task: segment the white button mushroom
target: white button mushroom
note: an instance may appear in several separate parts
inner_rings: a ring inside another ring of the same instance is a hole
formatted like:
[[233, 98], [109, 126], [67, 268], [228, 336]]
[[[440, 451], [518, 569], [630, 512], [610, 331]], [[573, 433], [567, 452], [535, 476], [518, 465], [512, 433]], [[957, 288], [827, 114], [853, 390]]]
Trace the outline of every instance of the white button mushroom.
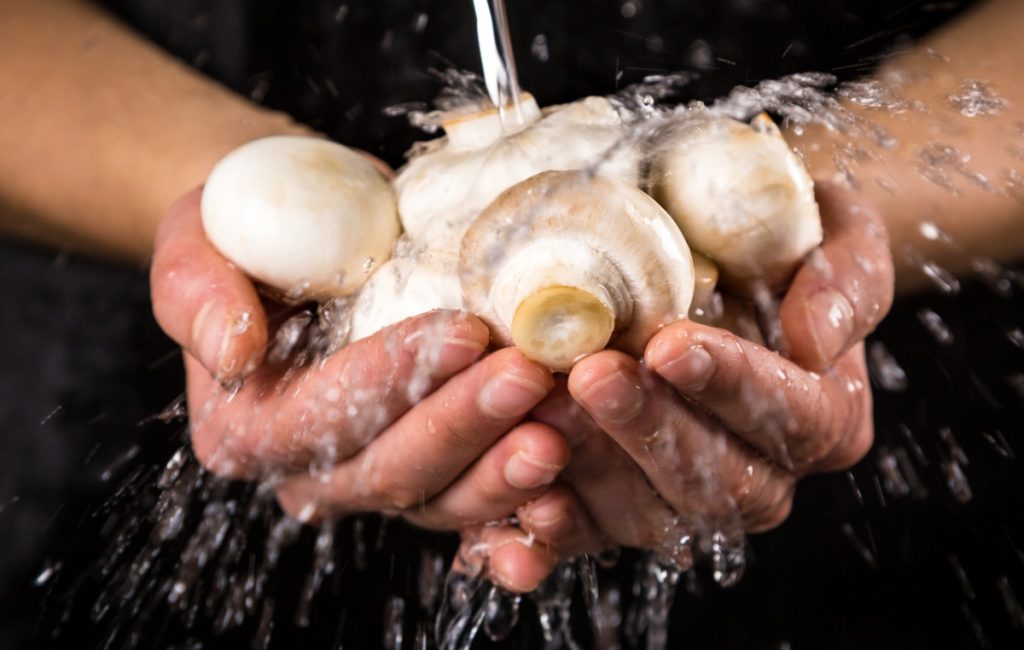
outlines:
[[709, 117], [688, 121], [672, 128], [658, 144], [651, 170], [652, 194], [675, 219], [691, 246], [714, 260], [721, 270], [724, 282], [737, 290], [748, 291], [754, 283], [761, 282], [774, 289], [785, 283], [804, 256], [821, 242], [822, 230], [811, 179], [800, 160], [789, 148], [771, 119], [762, 114], [749, 125], [727, 118]]
[[568, 370], [579, 358], [612, 345], [637, 356], [658, 328], [686, 316], [694, 291], [694, 269], [688, 246], [669, 215], [650, 197], [637, 188], [622, 181], [582, 171], [540, 173], [504, 192], [475, 220], [465, 233], [460, 254], [460, 277], [466, 306], [488, 323], [498, 343], [517, 346], [527, 356], [556, 370]]
[[381, 172], [364, 156], [338, 144], [312, 137], [276, 136], [250, 142], [232, 152], [215, 166], [204, 189], [201, 206], [203, 225], [209, 239], [220, 252], [255, 279], [294, 299], [320, 299], [354, 293], [364, 282], [373, 268], [388, 258], [400, 230], [391, 186]]
[[355, 341], [369, 336], [385, 327], [410, 317], [436, 309], [463, 309], [461, 288], [457, 271], [457, 258], [454, 252], [439, 250], [426, 250], [412, 256], [392, 258], [375, 272], [360, 292], [352, 308], [350, 340]]
[[416, 241], [455, 248], [468, 224], [502, 192], [517, 183], [543, 171], [580, 169], [597, 167], [602, 174], [616, 176], [635, 185], [639, 180], [639, 162], [637, 149], [626, 139], [626, 131], [617, 113], [606, 99], [591, 97], [568, 105], [549, 108], [543, 119], [534, 98], [524, 93], [521, 104], [526, 126], [515, 133], [503, 133], [497, 110], [493, 108], [469, 114], [454, 114], [442, 121], [448, 138], [409, 161], [396, 178], [395, 185], [399, 211], [405, 231]]

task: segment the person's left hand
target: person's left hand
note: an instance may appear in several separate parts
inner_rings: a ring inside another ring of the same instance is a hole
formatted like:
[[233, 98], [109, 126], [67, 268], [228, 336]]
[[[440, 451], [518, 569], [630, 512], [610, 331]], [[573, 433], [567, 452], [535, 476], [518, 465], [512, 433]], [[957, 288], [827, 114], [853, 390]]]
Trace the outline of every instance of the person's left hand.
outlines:
[[[872, 442], [871, 400], [862, 342], [890, 308], [893, 291], [893, 273], [887, 238], [880, 217], [848, 190], [821, 183], [818, 193], [827, 239], [798, 272], [781, 306], [781, 322], [789, 358], [721, 329], [682, 320], [663, 329], [648, 343], [644, 364], [616, 351], [603, 351], [578, 363], [561, 389], [534, 411], [534, 417], [563, 431], [573, 448], [573, 460], [563, 476], [566, 484], [518, 510], [519, 526], [535, 540], [561, 557], [618, 545], [686, 553], [679, 540], [721, 531], [729, 535], [767, 530], [780, 524], [789, 514], [796, 482], [802, 475], [846, 469], [865, 455]], [[512, 534], [499, 529], [492, 536]]]

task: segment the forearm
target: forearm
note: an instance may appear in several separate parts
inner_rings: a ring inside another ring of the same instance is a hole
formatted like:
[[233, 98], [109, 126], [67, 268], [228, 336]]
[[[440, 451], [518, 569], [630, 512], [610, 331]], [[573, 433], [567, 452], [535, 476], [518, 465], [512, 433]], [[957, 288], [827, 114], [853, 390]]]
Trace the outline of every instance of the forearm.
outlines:
[[226, 153], [244, 142], [270, 134], [308, 132], [283, 115], [264, 110], [187, 68], [88, 4], [71, 0], [0, 0], [0, 228], [9, 233], [134, 261], [148, 260], [157, 223], [175, 199], [204, 181], [211, 167]]
[[[898, 143], [888, 150], [857, 138], [852, 143], [870, 155], [852, 155], [840, 147], [851, 142], [849, 136], [812, 128], [802, 137], [790, 136], [817, 177], [829, 177], [846, 168], [857, 186], [880, 208], [890, 230], [899, 290], [913, 289], [925, 281], [921, 263], [932, 262], [957, 274], [969, 271], [973, 260], [985, 257], [1007, 262], [1024, 257], [1024, 183], [1017, 174], [1024, 173], [1024, 84], [1018, 74], [1024, 64], [1024, 50], [1018, 42], [1024, 23], [1024, 4], [1014, 0], [995, 0], [985, 4], [929, 38], [910, 53], [896, 57], [875, 76], [891, 90], [897, 90], [906, 104], [921, 101], [927, 110], [874, 110], [846, 101], [847, 110], [885, 129]], [[964, 80], [987, 81], [1007, 104], [992, 114], [968, 117], [949, 98], [961, 94]], [[943, 145], [955, 149], [962, 164], [930, 161]], [[940, 233], [921, 224], [933, 223]]]

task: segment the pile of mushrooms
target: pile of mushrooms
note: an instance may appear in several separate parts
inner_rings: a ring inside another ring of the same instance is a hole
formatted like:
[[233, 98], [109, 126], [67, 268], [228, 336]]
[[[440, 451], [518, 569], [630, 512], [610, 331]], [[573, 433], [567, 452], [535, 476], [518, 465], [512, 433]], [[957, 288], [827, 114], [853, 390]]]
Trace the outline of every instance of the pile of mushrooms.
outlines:
[[609, 100], [593, 97], [542, 111], [528, 94], [521, 99], [522, 124], [510, 133], [494, 107], [446, 114], [441, 122], [447, 136], [430, 143], [389, 182], [369, 159], [335, 143], [315, 138], [273, 137], [246, 144], [223, 159], [209, 176], [201, 206], [204, 229], [217, 250], [277, 295], [294, 300], [324, 300], [343, 296], [352, 300], [350, 337], [355, 341], [410, 316], [438, 308], [469, 310], [488, 322], [497, 345], [516, 345], [525, 355], [555, 370], [567, 371], [579, 358], [610, 346], [638, 356], [658, 328], [688, 315], [692, 303], [707, 303], [720, 273], [728, 287], [743, 291], [758, 282], [777, 288], [785, 283], [805, 254], [821, 242], [821, 226], [810, 177], [769, 118], [760, 116], [751, 124], [709, 115], [669, 125], [658, 134], [656, 146], [638, 144]]

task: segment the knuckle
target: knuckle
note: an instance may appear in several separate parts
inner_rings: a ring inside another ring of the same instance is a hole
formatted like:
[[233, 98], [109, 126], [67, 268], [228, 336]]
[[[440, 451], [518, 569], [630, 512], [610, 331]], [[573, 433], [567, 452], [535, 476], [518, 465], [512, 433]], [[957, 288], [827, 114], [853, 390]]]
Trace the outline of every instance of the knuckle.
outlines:
[[873, 432], [870, 427], [858, 427], [851, 435], [847, 436], [843, 440], [835, 449], [830, 459], [829, 469], [837, 470], [845, 470], [855, 465], [865, 457], [873, 444]]
[[799, 418], [796, 424], [794, 432], [789, 438], [789, 452], [793, 462], [796, 466], [811, 464], [831, 454], [839, 441], [839, 431], [833, 420], [831, 404], [827, 399], [823, 398], [815, 401], [806, 417]]
[[476, 451], [480, 445], [480, 440], [476, 430], [471, 422], [462, 420], [457, 418], [453, 418], [443, 424], [443, 432], [442, 436], [445, 442], [445, 446], [450, 448], [454, 453], [469, 451]]
[[769, 469], [762, 469], [750, 464], [742, 473], [733, 488], [732, 495], [736, 507], [743, 516], [757, 516], [771, 506], [773, 499], [771, 482], [772, 474]]
[[874, 433], [870, 404], [870, 394], [865, 391], [863, 399], [850, 402], [844, 423], [834, 425], [831, 430], [834, 440], [827, 454], [823, 455], [815, 467], [816, 471], [837, 471], [850, 468], [866, 456], [873, 443]]

